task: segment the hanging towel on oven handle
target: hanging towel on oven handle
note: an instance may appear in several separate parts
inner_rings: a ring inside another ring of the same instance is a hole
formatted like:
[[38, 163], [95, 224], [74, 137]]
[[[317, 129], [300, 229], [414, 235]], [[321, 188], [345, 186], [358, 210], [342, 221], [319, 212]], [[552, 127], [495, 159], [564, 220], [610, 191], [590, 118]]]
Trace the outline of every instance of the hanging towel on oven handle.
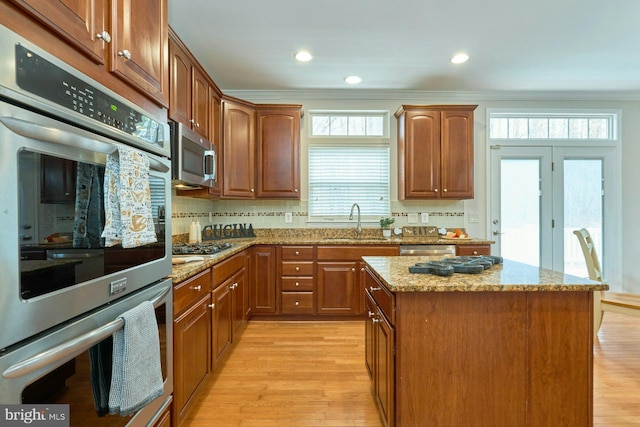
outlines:
[[113, 334], [113, 351], [111, 385], [109, 393], [109, 413], [124, 416], [133, 414], [163, 394], [164, 389], [160, 357], [160, 346], [155, 311], [152, 303], [147, 301], [120, 315], [124, 322], [124, 327]]
[[153, 243], [157, 241], [153, 220], [149, 179], [149, 158], [145, 153], [130, 147], [119, 145], [117, 150], [107, 156], [104, 185], [105, 225], [102, 235], [105, 239], [105, 246], [109, 247], [121, 243], [123, 248], [131, 248]]

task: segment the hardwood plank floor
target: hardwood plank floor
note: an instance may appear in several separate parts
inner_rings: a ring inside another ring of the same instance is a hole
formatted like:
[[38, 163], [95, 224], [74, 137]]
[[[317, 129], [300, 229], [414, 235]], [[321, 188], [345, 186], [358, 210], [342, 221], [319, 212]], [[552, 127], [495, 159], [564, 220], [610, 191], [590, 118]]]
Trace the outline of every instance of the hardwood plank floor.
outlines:
[[[324, 426], [341, 427], [353, 426], [382, 427], [370, 390], [369, 378], [364, 365], [364, 334], [362, 321], [330, 322], [303, 322], [251, 321], [218, 377], [208, 383], [200, 394], [193, 410], [181, 426], [188, 427], [320, 427]], [[619, 427], [640, 426], [640, 318], [606, 312], [594, 349], [594, 427]]]

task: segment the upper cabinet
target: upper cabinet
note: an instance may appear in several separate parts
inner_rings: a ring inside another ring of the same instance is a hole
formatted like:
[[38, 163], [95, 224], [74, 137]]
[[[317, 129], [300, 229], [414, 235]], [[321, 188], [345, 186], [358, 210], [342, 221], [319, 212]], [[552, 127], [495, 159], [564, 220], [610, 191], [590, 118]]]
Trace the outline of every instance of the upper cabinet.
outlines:
[[257, 105], [257, 198], [300, 199], [300, 125], [302, 105]]
[[211, 104], [211, 95], [216, 96], [219, 104], [220, 91], [209, 79], [207, 75], [174, 33], [170, 32], [169, 44], [170, 68], [170, 81], [169, 118], [175, 121], [183, 123], [205, 138], [216, 143], [214, 135], [215, 129], [211, 130], [211, 119], [215, 106]]
[[423, 199], [473, 199], [474, 189], [474, 148], [473, 113], [477, 105], [404, 105], [395, 113], [398, 121], [398, 200]]
[[47, 37], [36, 27], [26, 26], [19, 21], [6, 16], [14, 24], [9, 27], [22, 33], [62, 59], [124, 96], [129, 96], [117, 85], [112, 83], [109, 77], [102, 74], [110, 74], [163, 107], [167, 105], [168, 91], [168, 49], [167, 45], [168, 29], [167, 0], [77, 0], [73, 1], [55, 0], [44, 1], [38, 0], [9, 0], [15, 5], [39, 22], [49, 31], [54, 33], [68, 45], [94, 63], [105, 64], [101, 71], [95, 70], [69, 52], [61, 50], [60, 43]]
[[255, 199], [255, 109], [254, 105], [238, 99], [224, 96], [222, 100], [223, 116], [223, 130], [222, 155], [223, 163], [222, 196], [227, 198], [244, 199]]

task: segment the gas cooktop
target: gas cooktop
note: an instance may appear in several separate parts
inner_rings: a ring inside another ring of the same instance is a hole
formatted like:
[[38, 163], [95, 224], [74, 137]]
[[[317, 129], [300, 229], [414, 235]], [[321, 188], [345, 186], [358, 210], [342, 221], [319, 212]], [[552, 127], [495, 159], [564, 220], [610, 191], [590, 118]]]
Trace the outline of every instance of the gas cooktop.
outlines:
[[501, 264], [503, 260], [502, 257], [496, 256], [460, 256], [462, 257], [443, 258], [439, 261], [420, 262], [408, 268], [410, 273], [416, 273], [433, 274], [441, 276], [450, 276], [455, 273], [476, 274], [480, 273], [496, 264]]
[[212, 256], [229, 249], [233, 247], [232, 243], [224, 242], [215, 243], [207, 242], [206, 243], [182, 244], [174, 244], [172, 247], [172, 256]]

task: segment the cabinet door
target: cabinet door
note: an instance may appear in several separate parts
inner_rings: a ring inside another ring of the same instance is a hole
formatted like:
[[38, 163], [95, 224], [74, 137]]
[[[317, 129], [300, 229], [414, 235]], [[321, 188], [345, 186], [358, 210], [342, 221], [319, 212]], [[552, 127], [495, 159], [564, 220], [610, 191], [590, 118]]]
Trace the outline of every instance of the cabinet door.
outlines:
[[402, 176], [399, 181], [404, 183], [404, 198], [411, 199], [438, 198], [440, 189], [440, 113], [436, 111], [426, 111], [418, 112], [406, 112], [404, 147], [404, 174], [401, 169], [399, 172]]
[[224, 130], [223, 135], [223, 148], [222, 152], [223, 160], [223, 196], [230, 198], [247, 198], [251, 199], [255, 197], [255, 123], [255, 113], [253, 108], [237, 103], [224, 100], [223, 105]]
[[208, 110], [209, 94], [209, 85], [205, 75], [198, 67], [192, 67], [192, 111], [193, 115], [192, 120], [192, 129], [206, 139], [209, 139], [209, 114]]
[[247, 310], [246, 297], [247, 290], [245, 276], [245, 269], [243, 268], [232, 276], [231, 283], [233, 311], [232, 316], [232, 331], [233, 335], [245, 324]]
[[212, 363], [213, 367], [223, 355], [231, 343], [232, 339], [232, 297], [230, 285], [232, 280], [230, 279], [212, 291], [213, 315], [213, 324], [212, 328], [213, 332], [213, 352]]
[[373, 385], [374, 376], [375, 358], [374, 360], [375, 348], [375, 325], [373, 321], [376, 314], [376, 309], [375, 304], [369, 294], [365, 292], [365, 308], [367, 316], [365, 320], [365, 363], [370, 379]]
[[318, 314], [356, 314], [359, 310], [360, 301], [358, 292], [359, 288], [357, 278], [357, 262], [353, 261], [346, 262], [317, 262], [317, 270], [318, 274], [317, 281], [318, 285], [317, 310]]
[[195, 304], [182, 315], [174, 321], [174, 410], [179, 420], [186, 414], [186, 405], [210, 372], [211, 344], [211, 324], [210, 295], [207, 296]]
[[390, 325], [382, 313], [378, 310], [374, 322], [376, 325], [375, 329], [374, 382], [374, 387], [376, 400], [386, 426], [394, 425], [395, 377], [395, 357], [394, 353], [395, 343], [395, 336], [393, 327]]
[[95, 62], [100, 64], [104, 63], [104, 42], [96, 36], [107, 29], [105, 25], [105, 0], [49, 0], [45, 1], [37, 0], [10, 0], [25, 10], [85, 55]]
[[252, 267], [253, 271], [251, 297], [251, 309], [252, 313], [267, 314], [275, 314], [278, 312], [276, 302], [277, 298], [276, 287], [276, 248], [273, 246], [258, 246], [254, 248], [254, 253]]
[[192, 65], [188, 56], [178, 45], [175, 41], [169, 38], [170, 72], [170, 91], [169, 118], [175, 121], [180, 122], [187, 126], [191, 125], [190, 121], [192, 116], [191, 110], [192, 106], [191, 99], [191, 69]]
[[167, 0], [149, 1], [119, 0], [112, 0], [112, 27], [113, 39], [111, 44], [110, 63], [110, 70], [124, 80], [162, 103], [166, 104], [168, 78], [167, 74], [168, 64], [168, 31]]
[[462, 199], [473, 198], [474, 190], [474, 162], [473, 111], [443, 111], [441, 123], [441, 194], [441, 198]]
[[299, 199], [300, 177], [300, 107], [280, 110], [258, 110], [257, 167], [258, 174], [257, 179], [257, 198]]

